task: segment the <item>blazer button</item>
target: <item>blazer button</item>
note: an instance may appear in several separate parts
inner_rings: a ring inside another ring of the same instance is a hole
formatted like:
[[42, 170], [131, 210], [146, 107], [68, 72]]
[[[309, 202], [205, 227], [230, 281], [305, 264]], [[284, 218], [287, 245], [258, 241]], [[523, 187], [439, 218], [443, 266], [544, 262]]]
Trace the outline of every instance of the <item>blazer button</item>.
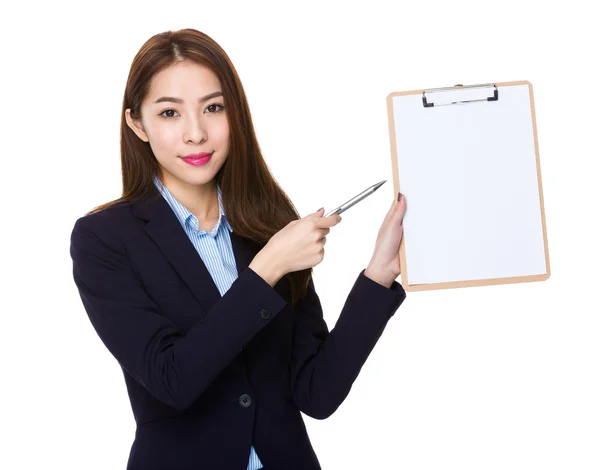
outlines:
[[270, 318], [271, 314], [269, 310], [267, 309], [262, 309], [261, 312], [261, 317], [266, 320]]
[[252, 400], [250, 396], [247, 394], [242, 394], [239, 398], [239, 403], [242, 407], [247, 408], [252, 405]]

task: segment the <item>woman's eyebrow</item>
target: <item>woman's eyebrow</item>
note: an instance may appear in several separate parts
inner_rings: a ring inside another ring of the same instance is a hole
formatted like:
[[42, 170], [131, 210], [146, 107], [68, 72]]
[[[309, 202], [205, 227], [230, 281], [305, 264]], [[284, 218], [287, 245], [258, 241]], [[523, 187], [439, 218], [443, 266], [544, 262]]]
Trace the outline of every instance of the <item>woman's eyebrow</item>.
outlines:
[[[174, 97], [165, 96], [157, 99], [153, 104], [164, 102], [170, 102], [182, 104], [185, 102], [182, 99]], [[198, 99], [198, 103], [202, 103], [212, 98], [219, 96], [223, 96], [223, 91], [216, 91]]]

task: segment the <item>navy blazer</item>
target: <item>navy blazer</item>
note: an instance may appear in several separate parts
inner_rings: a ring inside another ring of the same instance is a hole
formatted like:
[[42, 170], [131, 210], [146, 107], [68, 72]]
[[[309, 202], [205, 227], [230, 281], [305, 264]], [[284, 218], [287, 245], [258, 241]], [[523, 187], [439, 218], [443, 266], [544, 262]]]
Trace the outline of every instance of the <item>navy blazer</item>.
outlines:
[[230, 233], [239, 276], [222, 297], [207, 269], [165, 199], [156, 191], [155, 198], [121, 204], [77, 219], [71, 234], [70, 252], [73, 262], [73, 276], [85, 309], [96, 332], [122, 368], [137, 428], [127, 464], [127, 470], [246, 469], [252, 443], [266, 470], [314, 470], [321, 468], [312, 447], [300, 412], [316, 419], [326, 419], [340, 406], [387, 323], [407, 295], [396, 280], [389, 289], [359, 273], [334, 328], [329, 332], [312, 278], [307, 296], [291, 309], [289, 288], [284, 280], [272, 287], [248, 266], [260, 248], [252, 241]]

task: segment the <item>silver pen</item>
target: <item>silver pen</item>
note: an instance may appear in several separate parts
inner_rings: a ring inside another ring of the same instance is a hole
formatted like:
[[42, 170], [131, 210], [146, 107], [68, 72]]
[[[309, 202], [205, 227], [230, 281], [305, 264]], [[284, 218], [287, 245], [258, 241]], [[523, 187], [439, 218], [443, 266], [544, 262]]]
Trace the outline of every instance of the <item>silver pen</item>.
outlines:
[[340, 214], [359, 202], [376, 191], [379, 187], [383, 185], [387, 180], [385, 180], [372, 186], [362, 192], [337, 208], [327, 213], [322, 217], [326, 217], [335, 214]]

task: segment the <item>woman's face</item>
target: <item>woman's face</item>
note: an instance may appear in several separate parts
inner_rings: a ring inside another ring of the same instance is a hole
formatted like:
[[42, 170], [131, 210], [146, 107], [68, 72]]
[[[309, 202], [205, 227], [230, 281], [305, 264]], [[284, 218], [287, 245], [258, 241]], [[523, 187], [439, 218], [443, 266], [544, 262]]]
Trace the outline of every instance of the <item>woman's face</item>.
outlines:
[[[229, 127], [219, 80], [211, 70], [195, 63], [181, 62], [161, 71], [153, 77], [148, 94], [142, 104], [140, 121], [136, 121], [131, 118], [129, 109], [126, 110], [126, 122], [141, 140], [149, 143], [154, 154], [162, 169], [162, 182], [170, 188], [190, 189], [190, 185], [196, 186], [205, 184], [211, 181], [226, 160], [229, 147]], [[203, 152], [213, 154], [207, 164], [196, 166], [186, 163], [182, 157]]]

